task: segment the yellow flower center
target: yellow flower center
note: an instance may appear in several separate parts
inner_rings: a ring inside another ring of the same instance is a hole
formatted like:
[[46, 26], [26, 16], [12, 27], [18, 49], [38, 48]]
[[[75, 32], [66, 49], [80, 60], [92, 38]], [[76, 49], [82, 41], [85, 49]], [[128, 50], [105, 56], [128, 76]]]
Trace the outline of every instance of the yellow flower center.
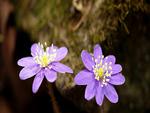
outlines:
[[[51, 50], [54, 52], [52, 53], [47, 52], [49, 51], [49, 48], [47, 47], [45, 47], [45, 50], [42, 44], [40, 45], [43, 50], [43, 52], [39, 51], [39, 52], [35, 58], [36, 63], [40, 64], [41, 67], [47, 67], [53, 60], [54, 62], [54, 60], [56, 56], [56, 49]], [[53, 45], [52, 46], [53, 48]]]
[[99, 77], [101, 78], [103, 76], [104, 72], [103, 68], [99, 68], [97, 71]]
[[[104, 87], [102, 86], [107, 85], [107, 81], [108, 82], [110, 78], [109, 77], [111, 76], [112, 72], [112, 62], [105, 62], [104, 64], [103, 60], [104, 56], [103, 55], [98, 57], [100, 58], [98, 59], [94, 59], [96, 64], [95, 65], [94, 67], [93, 65], [93, 70], [95, 77], [96, 80], [101, 81], [101, 86]], [[98, 61], [99, 59], [99, 63]], [[106, 58], [107, 60], [107, 57]]]
[[48, 55], [44, 54], [41, 58], [41, 62], [40, 63], [42, 67], [46, 67], [49, 63], [49, 60]]

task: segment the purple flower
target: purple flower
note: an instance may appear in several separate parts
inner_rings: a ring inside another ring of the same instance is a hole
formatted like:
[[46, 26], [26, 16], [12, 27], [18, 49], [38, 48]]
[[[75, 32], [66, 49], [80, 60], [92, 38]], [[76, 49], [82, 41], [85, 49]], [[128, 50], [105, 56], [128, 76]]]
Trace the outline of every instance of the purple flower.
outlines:
[[103, 54], [102, 56], [102, 51], [100, 46], [97, 43], [94, 48], [94, 54], [89, 54], [87, 51], [83, 50], [81, 54], [82, 61], [86, 69], [83, 70], [79, 72], [76, 76], [74, 80], [77, 85], [88, 85], [86, 86], [85, 95], [85, 99], [89, 100], [93, 98], [95, 96], [97, 104], [101, 106], [105, 95], [109, 101], [113, 103], [117, 103], [118, 101], [118, 95], [113, 85], [122, 85], [125, 81], [125, 80], [124, 76], [120, 73], [122, 70], [122, 68], [120, 64], [115, 64], [116, 58], [115, 60], [115, 56], [111, 55], [108, 56], [104, 58]]
[[[35, 77], [32, 85], [32, 89], [33, 93], [36, 93], [38, 90], [45, 76], [49, 82], [54, 82], [57, 78], [57, 72], [64, 73], [73, 73], [72, 69], [69, 67], [59, 62], [61, 60], [66, 56], [68, 51], [66, 47], [63, 47], [59, 48], [53, 45], [49, 47], [45, 47], [41, 44], [40, 43], [38, 44], [33, 44], [31, 48], [31, 57], [25, 57], [19, 60], [18, 61], [18, 65], [24, 67], [20, 72], [19, 75], [20, 79], [23, 80], [27, 79], [34, 76], [35, 74]], [[46, 42], [45, 45], [46, 46]]]

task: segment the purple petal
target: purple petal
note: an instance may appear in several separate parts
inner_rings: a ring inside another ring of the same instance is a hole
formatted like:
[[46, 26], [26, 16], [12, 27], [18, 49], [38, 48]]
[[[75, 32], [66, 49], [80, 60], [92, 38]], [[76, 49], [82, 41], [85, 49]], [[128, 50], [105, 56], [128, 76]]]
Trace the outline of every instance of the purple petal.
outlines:
[[115, 74], [116, 74], [122, 71], [122, 66], [120, 64], [116, 64], [112, 66], [112, 75]]
[[95, 81], [92, 81], [91, 83], [86, 86], [85, 95], [85, 99], [90, 100], [94, 97], [96, 92]]
[[21, 70], [19, 74], [20, 79], [23, 80], [30, 78], [39, 72], [41, 69], [38, 65], [37, 65], [30, 67], [26, 67]]
[[47, 68], [44, 72], [46, 79], [50, 82], [54, 82], [57, 78], [57, 73], [55, 71], [48, 69]]
[[31, 48], [31, 55], [34, 56], [35, 56], [40, 53], [41, 55], [43, 51], [44, 52], [40, 45], [36, 43], [32, 45]]
[[95, 64], [93, 60], [92, 61], [92, 57], [87, 51], [83, 50], [81, 54], [82, 61], [84, 65], [87, 69], [91, 71], [92, 70], [92, 66], [96, 65]]
[[44, 73], [42, 71], [38, 73], [35, 77], [32, 85], [32, 89], [33, 93], [36, 93], [38, 90], [44, 78]]
[[58, 72], [63, 73], [67, 73], [65, 72], [69, 73], [73, 73], [72, 69], [69, 67], [63, 64], [58, 62], [54, 62], [53, 64], [52, 62], [52, 69]]
[[100, 82], [99, 85], [97, 89], [96, 98], [96, 103], [101, 106], [103, 102], [104, 96], [103, 86], [102, 88]]
[[57, 53], [55, 59], [55, 61], [60, 61], [61, 60], [67, 55], [68, 51], [66, 47], [62, 47], [56, 50], [58, 51], [55, 53]]
[[18, 60], [17, 64], [20, 66], [24, 67], [28, 67], [32, 66], [36, 64], [33, 58], [34, 57], [23, 57], [25, 58], [20, 58], [22, 59]]
[[124, 76], [120, 73], [117, 74], [112, 76], [111, 75], [109, 82], [110, 83], [114, 85], [120, 85], [124, 84], [125, 80]]
[[102, 50], [99, 44], [96, 44], [94, 48], [94, 58], [98, 60], [99, 58], [102, 54]]
[[112, 85], [108, 84], [106, 85], [108, 86], [104, 86], [105, 90], [104, 88], [104, 93], [108, 100], [113, 103], [117, 103], [118, 101], [118, 95], [115, 89]]
[[48, 50], [49, 54], [52, 54], [56, 52], [58, 48], [59, 47], [55, 46], [51, 45], [53, 46], [48, 47]]
[[105, 57], [103, 61], [105, 64], [105, 62], [108, 63], [112, 62], [112, 64], [115, 64], [116, 60], [115, 56], [111, 55], [109, 55]]
[[83, 70], [79, 72], [74, 79], [74, 80], [77, 85], [86, 85], [90, 83], [91, 83], [91, 82], [93, 79], [93, 73], [92, 73], [87, 70]]

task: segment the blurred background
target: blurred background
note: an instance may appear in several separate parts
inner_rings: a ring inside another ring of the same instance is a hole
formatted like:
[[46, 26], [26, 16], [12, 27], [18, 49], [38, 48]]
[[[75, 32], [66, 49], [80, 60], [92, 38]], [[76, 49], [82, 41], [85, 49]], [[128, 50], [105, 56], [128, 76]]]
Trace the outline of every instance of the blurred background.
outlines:
[[[103, 113], [150, 113], [150, 34], [150, 0], [0, 0], [0, 113]], [[75, 86], [73, 79], [76, 74], [84, 67], [81, 61], [80, 54], [83, 49], [85, 49], [92, 52], [93, 46], [98, 43], [101, 45], [105, 56], [111, 54], [115, 55], [117, 59], [117, 63], [121, 64], [123, 68], [123, 72], [122, 72], [126, 79], [126, 83], [124, 85], [116, 87], [119, 97], [119, 102], [116, 104], [111, 104], [106, 98], [103, 106], [99, 107], [95, 102], [95, 100], [87, 101], [84, 98], [84, 94], [85, 86]], [[74, 75], [64, 74], [59, 74], [57, 81], [53, 84], [47, 84], [45, 79], [37, 94], [33, 94], [31, 89], [33, 78], [23, 81], [19, 79], [19, 72], [22, 68], [17, 65], [17, 60], [26, 56], [30, 56], [30, 47], [34, 42], [38, 42], [52, 44], [59, 46], [65, 46], [69, 49], [69, 53], [67, 56], [62, 62], [70, 66], [74, 71]]]

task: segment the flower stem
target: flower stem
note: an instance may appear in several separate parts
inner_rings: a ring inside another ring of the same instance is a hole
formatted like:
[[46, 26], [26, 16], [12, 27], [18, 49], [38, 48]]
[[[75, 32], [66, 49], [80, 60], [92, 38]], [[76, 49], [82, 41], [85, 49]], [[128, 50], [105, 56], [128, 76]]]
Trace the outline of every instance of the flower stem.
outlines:
[[105, 111], [104, 106], [105, 108], [104, 102], [100, 108], [100, 113], [105, 113]]
[[61, 113], [59, 107], [59, 106], [55, 97], [54, 92], [52, 85], [53, 84], [48, 84], [47, 88], [48, 86], [48, 93], [51, 99], [52, 103], [52, 105], [54, 113]]

